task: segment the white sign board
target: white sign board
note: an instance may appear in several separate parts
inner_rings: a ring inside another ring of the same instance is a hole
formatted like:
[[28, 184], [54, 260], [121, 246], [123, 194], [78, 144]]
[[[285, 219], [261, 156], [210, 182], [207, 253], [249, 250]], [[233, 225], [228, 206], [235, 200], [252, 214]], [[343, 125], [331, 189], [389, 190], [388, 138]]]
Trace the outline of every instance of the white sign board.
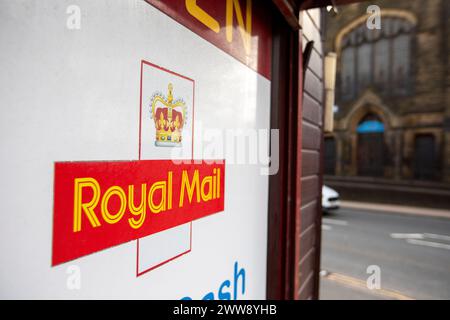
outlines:
[[[238, 164], [227, 151], [222, 154], [225, 164], [224, 210], [197, 220], [52, 266], [52, 253], [55, 189], [55, 162], [76, 161], [106, 161], [187, 158], [204, 159], [221, 155], [211, 149], [211, 142], [222, 138], [225, 145], [227, 133], [270, 128], [270, 80], [144, 1], [78, 1], [75, 7], [71, 1], [18, 1], [0, 1], [0, 62], [2, 70], [0, 75], [1, 181], [2, 223], [0, 227], [0, 298], [74, 298], [179, 299], [187, 297], [194, 299], [265, 299], [266, 281], [268, 175], [261, 175], [261, 165], [246, 162]], [[182, 97], [189, 109], [187, 116], [189, 122], [183, 130], [183, 145], [179, 149], [155, 146], [156, 132], [150, 109], [152, 95], [158, 91], [167, 96], [168, 83], [173, 84], [173, 97]], [[238, 30], [234, 40], [241, 41]]]

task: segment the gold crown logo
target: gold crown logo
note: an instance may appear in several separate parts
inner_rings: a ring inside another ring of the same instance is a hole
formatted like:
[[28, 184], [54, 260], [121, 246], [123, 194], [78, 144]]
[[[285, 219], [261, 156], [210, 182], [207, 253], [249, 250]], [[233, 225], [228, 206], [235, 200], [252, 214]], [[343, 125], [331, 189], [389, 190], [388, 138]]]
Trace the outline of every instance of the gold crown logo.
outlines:
[[168, 94], [166, 98], [162, 93], [155, 93], [151, 100], [151, 116], [155, 122], [156, 135], [155, 146], [181, 146], [182, 136], [182, 131], [187, 119], [187, 109], [184, 102], [181, 98], [173, 102], [173, 87], [172, 83], [169, 83], [168, 88]]

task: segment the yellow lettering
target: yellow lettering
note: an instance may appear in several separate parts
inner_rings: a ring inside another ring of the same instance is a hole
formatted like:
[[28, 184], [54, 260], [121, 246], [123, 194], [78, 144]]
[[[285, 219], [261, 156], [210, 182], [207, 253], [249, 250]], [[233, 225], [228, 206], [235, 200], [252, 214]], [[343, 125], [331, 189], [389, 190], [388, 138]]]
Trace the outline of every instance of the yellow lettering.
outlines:
[[[158, 213], [164, 210], [166, 210], [166, 182], [164, 181], [161, 181], [154, 183], [151, 188], [148, 195], [148, 202], [150, 209], [153, 213]], [[153, 196], [156, 190], [157, 190], [160, 189], [161, 191], [161, 200], [159, 204], [155, 204], [153, 200]]]
[[168, 210], [172, 209], [172, 178], [173, 174], [170, 170], [168, 173]]
[[[134, 185], [129, 185], [128, 190], [128, 206], [129, 210], [134, 217], [129, 218], [128, 221], [132, 228], [137, 229], [141, 227], [145, 220], [146, 216], [146, 201], [145, 203], [146, 195], [146, 184], [142, 184], [141, 189], [141, 201], [139, 205], [135, 207], [134, 200]], [[135, 217], [139, 218], [135, 220]]]
[[180, 207], [182, 207], [184, 203], [184, 199], [185, 189], [186, 189], [188, 194], [189, 202], [192, 202], [193, 194], [195, 190], [196, 192], [196, 201], [200, 203], [199, 182], [199, 174], [198, 170], [195, 170], [194, 173], [191, 184], [189, 182], [189, 178], [188, 174], [186, 170], [183, 170], [182, 176], [181, 187], [179, 206]]
[[[212, 195], [212, 176], [207, 176], [202, 180], [201, 187], [201, 194], [202, 200], [206, 202], [207, 201], [211, 200], [213, 196]], [[205, 194], [205, 187], [207, 183], [208, 185], [208, 192], [209, 193]]]
[[[100, 195], [100, 187], [98, 183], [95, 179], [91, 178], [76, 178], [74, 181], [74, 217], [73, 232], [79, 232], [81, 229], [81, 220], [82, 210], [85, 213], [89, 221], [93, 227], [97, 227], [101, 225], [93, 209], [95, 208], [98, 203]], [[82, 190], [86, 187], [90, 187], [93, 192], [93, 196], [90, 202], [86, 203], [82, 203]]]
[[217, 170], [215, 167], [213, 170], [213, 199], [216, 199], [216, 191], [217, 179], [216, 174]]
[[[102, 216], [105, 221], [110, 224], [118, 223], [123, 216], [125, 212], [126, 208], [126, 195], [123, 189], [118, 186], [111, 186], [105, 193], [103, 197], [101, 202]], [[109, 213], [108, 205], [109, 199], [114, 195], [118, 196], [120, 200], [120, 207], [117, 213], [113, 214]]]
[[226, 7], [226, 37], [227, 41], [231, 43], [233, 38], [233, 7], [236, 12], [236, 16], [241, 37], [243, 41], [245, 50], [247, 54], [251, 54], [251, 37], [252, 27], [251, 0], [246, 0], [246, 18], [245, 27], [244, 24], [243, 15], [240, 7], [239, 0], [227, 0]]
[[220, 198], [220, 168], [217, 168], [217, 186], [216, 193], [217, 191], [216, 198]]
[[204, 24], [206, 26], [212, 30], [218, 34], [220, 30], [220, 26], [218, 22], [212, 17], [197, 5], [196, 0], [186, 0], [185, 3], [187, 11], [194, 17]]

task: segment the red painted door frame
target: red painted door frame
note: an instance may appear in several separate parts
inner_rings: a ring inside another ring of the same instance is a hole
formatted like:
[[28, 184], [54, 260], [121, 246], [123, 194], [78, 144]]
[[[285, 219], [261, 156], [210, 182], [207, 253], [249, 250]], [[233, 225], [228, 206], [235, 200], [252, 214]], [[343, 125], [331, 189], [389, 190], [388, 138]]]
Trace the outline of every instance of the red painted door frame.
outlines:
[[274, 18], [273, 30], [271, 113], [271, 129], [279, 129], [279, 172], [275, 175], [269, 177], [268, 257], [267, 262], [267, 299], [295, 299], [298, 291], [298, 270], [297, 265], [299, 253], [300, 216], [301, 188], [301, 142], [302, 116], [301, 112], [302, 82], [302, 61], [300, 33], [290, 25], [277, 11]]

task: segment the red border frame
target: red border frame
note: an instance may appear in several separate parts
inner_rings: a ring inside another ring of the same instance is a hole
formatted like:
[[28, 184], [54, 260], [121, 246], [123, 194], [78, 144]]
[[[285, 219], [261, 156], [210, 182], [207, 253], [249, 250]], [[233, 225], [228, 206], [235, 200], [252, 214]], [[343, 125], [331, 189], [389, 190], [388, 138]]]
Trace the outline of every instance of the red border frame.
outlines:
[[136, 247], [137, 251], [136, 270], [136, 277], [142, 276], [143, 275], [155, 269], [172, 261], [178, 258], [191, 252], [192, 250], [192, 222], [190, 222], [190, 246], [189, 250], [186, 251], [179, 254], [160, 263], [145, 270], [141, 272], [139, 272], [139, 239], [136, 240], [137, 245]]
[[[141, 141], [142, 119], [142, 88], [143, 70], [144, 64], [157, 69], [179, 77], [192, 82], [193, 86], [192, 109], [192, 137], [191, 156], [191, 160], [194, 160], [194, 134], [195, 112], [195, 80], [165, 68], [142, 59], [141, 62], [140, 73], [140, 99], [139, 122], [139, 135], [138, 160], [141, 160]], [[190, 248], [186, 251], [147, 269], [143, 271], [139, 272], [139, 239], [136, 240], [136, 277], [138, 277], [153, 270], [174, 260], [192, 251], [192, 222], [190, 222]]]

